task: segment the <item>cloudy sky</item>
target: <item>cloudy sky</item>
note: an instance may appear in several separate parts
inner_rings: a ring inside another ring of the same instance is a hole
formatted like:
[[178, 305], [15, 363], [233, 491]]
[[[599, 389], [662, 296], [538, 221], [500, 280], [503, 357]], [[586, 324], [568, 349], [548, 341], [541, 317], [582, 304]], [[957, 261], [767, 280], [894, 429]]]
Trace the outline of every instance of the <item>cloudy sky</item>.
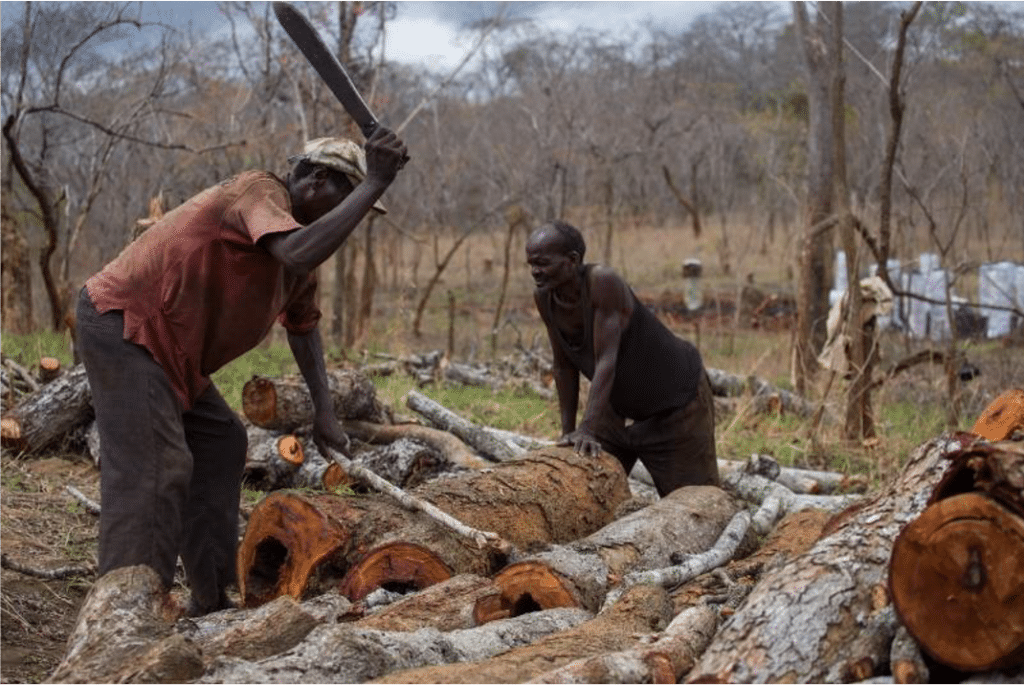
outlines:
[[[468, 22], [493, 15], [503, 3], [495, 2], [434, 2], [425, 1], [399, 2], [398, 18], [390, 24], [387, 45], [387, 59], [422, 64], [444, 71], [456, 65], [472, 45], [473, 36], [458, 30]], [[582, 28], [603, 31], [624, 31], [651, 21], [666, 29], [683, 28], [694, 18], [713, 9], [714, 2], [693, 1], [633, 2], [609, 1], [579, 2], [509, 2], [507, 10], [514, 16], [533, 20], [541, 28], [561, 32], [571, 32]], [[226, 29], [227, 23], [213, 2], [150, 2], [142, 3], [147, 17], [182, 26], [192, 22], [194, 26], [213, 30]], [[3, 1], [4, 9], [13, 3]]]

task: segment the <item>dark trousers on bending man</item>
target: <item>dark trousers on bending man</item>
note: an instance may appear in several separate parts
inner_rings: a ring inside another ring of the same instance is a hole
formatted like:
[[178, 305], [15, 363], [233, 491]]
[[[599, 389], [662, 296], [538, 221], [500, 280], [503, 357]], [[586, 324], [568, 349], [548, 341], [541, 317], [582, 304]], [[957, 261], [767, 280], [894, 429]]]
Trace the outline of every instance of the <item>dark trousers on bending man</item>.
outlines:
[[234, 581], [240, 490], [247, 446], [246, 429], [212, 384], [185, 412], [166, 375], [146, 349], [123, 338], [124, 314], [117, 310], [99, 314], [83, 288], [77, 307], [76, 346], [87, 372], [100, 436], [101, 504], [98, 571], [101, 575], [117, 568], [145, 563], [157, 572], [168, 589], [172, 586], [178, 555], [182, 560], [192, 595], [191, 612], [206, 613], [226, 606], [225, 588]]

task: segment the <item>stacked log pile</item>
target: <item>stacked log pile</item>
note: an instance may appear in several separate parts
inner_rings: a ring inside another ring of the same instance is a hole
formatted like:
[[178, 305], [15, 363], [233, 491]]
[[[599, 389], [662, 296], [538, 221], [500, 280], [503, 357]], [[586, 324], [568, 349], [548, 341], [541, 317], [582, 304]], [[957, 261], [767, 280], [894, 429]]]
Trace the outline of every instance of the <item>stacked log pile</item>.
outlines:
[[[250, 446], [246, 479], [267, 494], [248, 514], [238, 558], [239, 607], [196, 619], [179, 618], [162, 598], [155, 576], [142, 566], [97, 578], [53, 681], [225, 682], [882, 682], [1019, 681], [1024, 674], [1024, 416], [1013, 393], [979, 419], [973, 433], [948, 433], [918, 447], [897, 477], [873, 493], [843, 475], [784, 468], [765, 456], [721, 463], [722, 487], [685, 487], [660, 500], [650, 492], [642, 468], [626, 475], [610, 454], [588, 460], [542, 440], [476, 425], [414, 391], [405, 400], [423, 423], [396, 423], [391, 409], [380, 404], [365, 373], [331, 371], [336, 410], [353, 442], [349, 459], [319, 452], [308, 436], [312, 410], [303, 384], [294, 377], [254, 379], [244, 393]], [[18, 450], [36, 453], [55, 441], [24, 418], [56, 396], [75, 410], [75, 425], [60, 430], [85, 436], [90, 420], [87, 383], [78, 366], [31, 391], [3, 415], [18, 422]], [[360, 475], [370, 471], [408, 497], [399, 498]], [[431, 510], [490, 538], [463, 535]], [[784, 398], [779, 406], [797, 412], [795, 398]]]

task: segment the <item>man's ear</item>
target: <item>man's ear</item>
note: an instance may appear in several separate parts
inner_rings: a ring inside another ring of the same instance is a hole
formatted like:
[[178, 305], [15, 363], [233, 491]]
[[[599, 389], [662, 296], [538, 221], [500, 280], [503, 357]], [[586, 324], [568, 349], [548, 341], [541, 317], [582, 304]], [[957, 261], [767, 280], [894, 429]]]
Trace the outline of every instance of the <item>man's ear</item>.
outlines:
[[578, 264], [581, 263], [581, 257], [578, 251], [574, 250], [570, 250], [567, 254], [570, 260], [571, 260]]

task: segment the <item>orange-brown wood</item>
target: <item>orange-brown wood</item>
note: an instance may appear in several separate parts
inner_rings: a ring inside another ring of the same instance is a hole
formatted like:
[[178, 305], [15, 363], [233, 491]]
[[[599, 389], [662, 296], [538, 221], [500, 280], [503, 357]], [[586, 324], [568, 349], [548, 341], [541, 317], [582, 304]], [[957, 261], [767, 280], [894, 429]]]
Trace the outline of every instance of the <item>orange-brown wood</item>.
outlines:
[[1024, 522], [1012, 512], [985, 495], [971, 492], [942, 499], [928, 507], [919, 517], [906, 526], [895, 541], [890, 564], [890, 587], [894, 605], [903, 624], [925, 651], [939, 662], [964, 671], [985, 671], [1015, 665], [1024, 660]]
[[338, 588], [339, 592], [354, 601], [361, 599], [377, 588], [400, 590], [420, 590], [453, 577], [453, 573], [446, 563], [426, 547], [407, 542], [395, 542], [382, 545], [368, 552], [363, 559], [353, 566], [342, 580]]
[[485, 597], [478, 601], [474, 609], [474, 618], [479, 625], [490, 621], [519, 615], [532, 611], [563, 607], [581, 607], [582, 603], [572, 590], [561, 580], [556, 572], [544, 564], [526, 561], [509, 565], [493, 577], [494, 583], [500, 591], [500, 595]]
[[990, 441], [996, 441], [1008, 439], [1016, 430], [1024, 430], [1024, 388], [1014, 388], [1004, 392], [991, 403], [979, 417], [973, 427], [972, 432]]
[[53, 357], [44, 357], [39, 358], [39, 373], [40, 379], [44, 382], [49, 382], [56, 378], [60, 373], [61, 369], [61, 365], [59, 360]]
[[286, 435], [280, 437], [277, 443], [277, 449], [281, 459], [292, 464], [299, 465], [303, 463], [304, 459], [304, 452], [300, 442], [294, 435]]

